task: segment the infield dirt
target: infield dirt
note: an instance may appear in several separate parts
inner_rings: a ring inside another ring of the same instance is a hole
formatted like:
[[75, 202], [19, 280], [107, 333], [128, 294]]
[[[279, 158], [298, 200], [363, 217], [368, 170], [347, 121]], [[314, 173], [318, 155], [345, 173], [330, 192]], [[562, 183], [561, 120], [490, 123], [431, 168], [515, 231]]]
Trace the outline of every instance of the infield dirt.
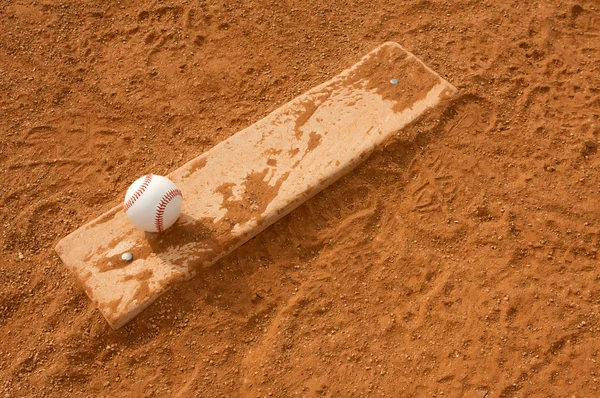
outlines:
[[[600, 5], [595, 1], [422, 1], [144, 2], [86, 1], [40, 2], [4, 0], [0, 5], [0, 248], [0, 393], [7, 397], [36, 396], [222, 396], [591, 397], [599, 395], [600, 307], [600, 159]], [[166, 174], [351, 65], [384, 41], [398, 42], [459, 89], [459, 97], [408, 127], [348, 175], [197, 277], [169, 292], [123, 329], [113, 332], [53, 251], [58, 240], [119, 203], [129, 183], [144, 173]]]

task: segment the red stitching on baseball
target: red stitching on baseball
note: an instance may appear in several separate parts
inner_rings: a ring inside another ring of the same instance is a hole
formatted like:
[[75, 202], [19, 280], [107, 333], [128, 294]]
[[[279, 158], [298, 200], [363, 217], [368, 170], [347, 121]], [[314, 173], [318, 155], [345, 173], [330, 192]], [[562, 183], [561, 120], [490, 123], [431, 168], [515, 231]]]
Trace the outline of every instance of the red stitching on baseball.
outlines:
[[182, 192], [178, 189], [171, 189], [164, 194], [159, 203], [156, 209], [155, 218], [155, 225], [158, 232], [163, 232], [163, 218], [164, 212], [169, 202], [174, 198], [178, 196], [182, 196]]
[[144, 176], [144, 180], [140, 186], [132, 195], [129, 199], [124, 205], [124, 211], [127, 211], [129, 209], [148, 187], [152, 179], [152, 174], [147, 174], [149, 175]]

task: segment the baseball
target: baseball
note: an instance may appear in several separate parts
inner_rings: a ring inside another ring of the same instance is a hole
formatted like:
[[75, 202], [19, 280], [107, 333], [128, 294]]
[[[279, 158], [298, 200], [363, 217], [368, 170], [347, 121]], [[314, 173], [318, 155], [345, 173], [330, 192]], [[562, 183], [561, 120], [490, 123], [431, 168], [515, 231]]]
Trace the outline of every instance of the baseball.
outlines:
[[124, 201], [124, 211], [131, 222], [139, 228], [148, 232], [161, 232], [173, 225], [178, 218], [181, 212], [182, 200], [182, 193], [172, 181], [165, 177], [152, 174], [148, 174], [136, 180], [127, 190]]

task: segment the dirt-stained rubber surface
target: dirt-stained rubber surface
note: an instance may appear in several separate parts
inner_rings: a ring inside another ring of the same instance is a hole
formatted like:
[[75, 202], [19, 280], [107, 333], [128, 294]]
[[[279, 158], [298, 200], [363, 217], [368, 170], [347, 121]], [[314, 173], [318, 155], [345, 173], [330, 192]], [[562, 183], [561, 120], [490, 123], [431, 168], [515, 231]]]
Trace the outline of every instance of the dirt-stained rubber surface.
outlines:
[[[0, 333], [0, 396], [288, 397], [292, 396], [597, 397], [600, 380], [600, 153], [600, 6], [596, 1], [480, 2], [413, 1], [173, 2], [52, 1], [36, 2], [5, 0], [0, 3]], [[303, 92], [351, 66], [370, 50], [387, 40], [397, 41], [460, 89], [460, 96], [400, 133], [353, 172], [199, 276], [165, 295], [126, 327], [114, 333], [55, 255], [53, 247], [61, 237], [119, 203], [129, 183], [145, 173], [166, 174]]]

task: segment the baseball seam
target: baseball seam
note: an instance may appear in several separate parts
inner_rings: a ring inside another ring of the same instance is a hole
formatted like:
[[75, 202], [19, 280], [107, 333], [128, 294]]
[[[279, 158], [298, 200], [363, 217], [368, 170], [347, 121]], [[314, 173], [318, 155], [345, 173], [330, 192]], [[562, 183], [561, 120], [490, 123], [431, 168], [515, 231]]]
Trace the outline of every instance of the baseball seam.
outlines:
[[155, 225], [158, 233], [163, 231], [163, 216], [167, 206], [171, 200], [178, 196], [182, 196], [182, 192], [178, 189], [171, 189], [165, 193], [157, 206], [155, 214]]
[[126, 212], [139, 198], [148, 187], [152, 179], [152, 174], [147, 174], [149, 175], [144, 176], [144, 180], [140, 186], [131, 196], [124, 204], [124, 211]]

